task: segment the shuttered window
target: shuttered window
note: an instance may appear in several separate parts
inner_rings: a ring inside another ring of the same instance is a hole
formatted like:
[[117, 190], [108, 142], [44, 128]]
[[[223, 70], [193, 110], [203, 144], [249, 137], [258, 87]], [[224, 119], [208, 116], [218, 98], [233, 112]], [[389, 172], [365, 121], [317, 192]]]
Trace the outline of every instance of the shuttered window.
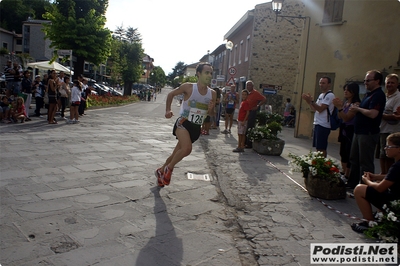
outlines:
[[343, 10], [344, 4], [344, 0], [325, 0], [324, 12], [323, 23], [327, 23], [342, 22]]

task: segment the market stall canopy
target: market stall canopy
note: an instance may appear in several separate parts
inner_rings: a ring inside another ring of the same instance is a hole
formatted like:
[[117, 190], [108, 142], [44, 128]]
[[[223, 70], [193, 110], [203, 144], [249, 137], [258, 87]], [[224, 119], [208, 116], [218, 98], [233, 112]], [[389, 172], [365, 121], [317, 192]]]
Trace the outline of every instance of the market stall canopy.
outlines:
[[62, 71], [66, 73], [71, 73], [72, 76], [74, 73], [73, 71], [66, 67], [54, 61], [55, 62], [50, 63], [50, 61], [41, 61], [43, 62], [38, 62], [28, 63], [27, 66], [30, 67], [40, 69], [51, 70]]

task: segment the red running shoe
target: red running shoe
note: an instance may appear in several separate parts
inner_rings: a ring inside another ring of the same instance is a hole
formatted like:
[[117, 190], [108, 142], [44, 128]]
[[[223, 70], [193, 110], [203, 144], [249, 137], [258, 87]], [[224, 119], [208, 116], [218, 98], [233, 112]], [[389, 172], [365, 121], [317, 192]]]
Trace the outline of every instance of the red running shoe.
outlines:
[[161, 174], [160, 168], [159, 168], [155, 170], [155, 175], [157, 179], [157, 183], [159, 187], [164, 187], [164, 180], [163, 182], [164, 178], [162, 172]]
[[172, 171], [167, 165], [164, 169], [163, 181], [164, 185], [169, 185], [170, 183], [171, 178], [172, 174], [173, 169]]

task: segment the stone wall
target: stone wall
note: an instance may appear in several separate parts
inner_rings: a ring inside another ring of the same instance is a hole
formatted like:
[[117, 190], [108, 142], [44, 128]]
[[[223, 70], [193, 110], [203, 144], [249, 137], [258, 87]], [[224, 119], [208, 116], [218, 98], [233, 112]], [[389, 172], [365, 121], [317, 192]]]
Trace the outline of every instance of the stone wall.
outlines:
[[[256, 5], [254, 14], [255, 18], [254, 21], [253, 42], [251, 64], [249, 73], [251, 78], [254, 82], [256, 88], [260, 88], [260, 84], [265, 84], [283, 86], [276, 96], [268, 96], [274, 112], [283, 113], [283, 99], [289, 98], [293, 99], [295, 96], [295, 88], [298, 81], [300, 58], [304, 26], [304, 19], [288, 18], [282, 18], [278, 17], [277, 22], [275, 14], [271, 8], [271, 3]], [[296, 16], [303, 15], [304, 11], [304, 4], [299, 1], [285, 1], [285, 15]]]

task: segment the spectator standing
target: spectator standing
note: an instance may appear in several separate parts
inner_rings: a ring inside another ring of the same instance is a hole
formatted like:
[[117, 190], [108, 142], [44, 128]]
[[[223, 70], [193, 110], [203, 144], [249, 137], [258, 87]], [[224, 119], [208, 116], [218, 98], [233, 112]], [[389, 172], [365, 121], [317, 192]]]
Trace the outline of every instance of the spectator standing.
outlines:
[[255, 90], [254, 89], [254, 85], [253, 81], [249, 80], [246, 83], [246, 89], [249, 93], [247, 98], [248, 104], [249, 102], [250, 113], [249, 113], [247, 126], [246, 133], [245, 148], [252, 148], [252, 144], [251, 139], [247, 138], [247, 134], [249, 130], [255, 127], [257, 110], [258, 111], [260, 107], [260, 106], [265, 104], [267, 99], [259, 91]]
[[287, 97], [285, 106], [284, 111], [284, 121], [286, 121], [288, 116], [290, 115], [291, 109], [294, 106], [291, 104], [291, 100], [292, 99], [288, 98]]
[[49, 105], [48, 110], [48, 123], [51, 124], [57, 124], [57, 120], [56, 122], [55, 117], [57, 106], [57, 81], [56, 71], [52, 69], [48, 82], [48, 89], [47, 87], [48, 97], [49, 102], [48, 105]]
[[384, 108], [385, 108], [386, 97], [381, 87], [383, 76], [378, 70], [371, 70], [366, 73], [364, 83], [368, 92], [359, 105], [353, 104], [350, 108], [350, 112], [356, 112], [354, 123], [354, 136], [352, 142], [350, 157], [351, 168], [347, 187], [353, 188], [360, 182], [361, 176], [364, 172], [374, 173], [374, 151], [379, 140], [380, 124]]
[[23, 78], [21, 84], [21, 92], [25, 94], [26, 96], [25, 104], [26, 112], [26, 120], [28, 121], [32, 120], [29, 117], [29, 111], [32, 99], [32, 88], [33, 84], [31, 78], [31, 73], [27, 70], [23, 72]]
[[236, 91], [236, 85], [232, 84], [230, 86], [230, 92], [226, 93], [225, 98], [224, 96], [225, 110], [225, 129], [222, 133], [226, 134], [231, 133], [231, 128], [233, 124], [233, 119], [235, 111], [236, 105], [237, 105], [239, 101], [239, 97], [237, 92]]
[[393, 158], [395, 162], [389, 169], [387, 175], [375, 174], [366, 171], [362, 177], [362, 181], [364, 184], [358, 184], [354, 191], [354, 195], [358, 206], [365, 220], [368, 220], [360, 223], [355, 223], [350, 226], [356, 232], [362, 233], [369, 228], [369, 221], [374, 221], [371, 204], [380, 210], [384, 210], [383, 206], [385, 205], [389, 206], [389, 202], [400, 199], [400, 132], [399, 132], [388, 135], [386, 142], [385, 149], [387, 157]]
[[21, 91], [21, 82], [23, 75], [23, 71], [21, 66], [16, 62], [14, 62], [13, 65], [14, 80], [13, 87], [13, 91], [14, 97], [17, 97], [18, 95]]
[[217, 87], [217, 88], [213, 89], [215, 90], [217, 95], [215, 107], [214, 114], [215, 112], [214, 120], [214, 124], [212, 126], [213, 129], [217, 129], [219, 127], [221, 112], [222, 107], [221, 100], [221, 89]]
[[249, 94], [247, 90], [243, 90], [242, 93], [242, 101], [240, 105], [238, 116], [238, 147], [233, 150], [233, 152], [244, 152], [245, 144], [245, 135], [247, 126], [247, 122], [250, 111], [249, 103], [247, 101], [248, 94]]
[[4, 70], [5, 80], [7, 85], [6, 96], [9, 98], [12, 94], [13, 96], [14, 86], [14, 71], [11, 60], [8, 60], [6, 66], [5, 65]]
[[343, 87], [345, 100], [344, 102], [338, 98], [333, 99], [333, 103], [338, 109], [338, 115], [342, 122], [339, 129], [339, 133], [338, 140], [340, 143], [340, 153], [342, 170], [341, 177], [344, 183], [346, 183], [350, 172], [350, 166], [349, 157], [351, 149], [351, 145], [354, 133], [354, 122], [355, 112], [348, 112], [352, 104], [360, 104], [361, 101], [359, 97], [359, 85], [356, 83], [347, 84]]
[[74, 80], [72, 89], [71, 90], [71, 96], [70, 115], [70, 119], [67, 119], [66, 122], [70, 124], [74, 124], [79, 122], [79, 109], [80, 105], [82, 88], [82, 84], [80, 81], [76, 80]]
[[59, 93], [60, 91], [60, 102], [59, 100], [61, 107], [61, 117], [62, 119], [66, 119], [65, 116], [65, 111], [68, 101], [70, 93], [70, 78], [67, 76], [65, 76], [63, 82], [60, 82]]
[[39, 80], [41, 79], [40, 75], [37, 75], [35, 78], [34, 82], [33, 89], [35, 96], [35, 100], [36, 104], [35, 113], [36, 116], [41, 117], [40, 110], [40, 109], [44, 107], [44, 101], [45, 87], [41, 81]]
[[381, 174], [386, 174], [391, 166], [394, 162], [394, 158], [388, 158], [385, 153], [386, 139], [391, 133], [400, 132], [400, 121], [396, 118], [394, 113], [400, 106], [400, 93], [397, 89], [399, 82], [399, 78], [397, 74], [390, 74], [385, 78], [386, 96], [386, 102], [385, 107], [380, 125], [380, 138], [376, 150], [376, 158], [380, 159]]
[[[80, 105], [78, 109], [78, 112], [80, 116], [86, 115], [84, 113], [84, 112], [86, 108], [86, 104], [87, 96], [88, 96], [86, 92], [87, 92], [88, 84], [87, 86], [88, 80], [85, 78], [81, 77], [81, 83], [82, 81], [81, 88], [81, 96]], [[109, 92], [110, 94], [110, 91]]]
[[319, 85], [321, 93], [318, 97], [317, 101], [315, 102], [310, 94], [303, 94], [302, 97], [309, 105], [311, 109], [315, 111], [314, 115], [314, 119], [313, 142], [313, 146], [318, 151], [322, 152], [325, 158], [327, 155], [328, 138], [331, 130], [329, 118], [328, 107], [331, 114], [334, 109], [333, 100], [335, 97], [331, 90], [331, 77], [323, 76], [325, 77], [320, 78]]
[[170, 118], [174, 115], [170, 108], [174, 97], [182, 94], [184, 95], [184, 99], [182, 103], [179, 116], [173, 128], [173, 134], [177, 137], [178, 141], [171, 155], [166, 160], [162, 167], [156, 169], [155, 173], [159, 187], [163, 187], [165, 185], [169, 185], [174, 167], [178, 163], [184, 158], [190, 154], [192, 150], [192, 144], [199, 138], [202, 124], [207, 114], [212, 112], [215, 106], [216, 96], [216, 92], [208, 87], [212, 78], [213, 69], [210, 63], [199, 63], [196, 69], [196, 75], [198, 79], [197, 83], [185, 83], [170, 92], [167, 97], [166, 102], [166, 110], [165, 117]]

